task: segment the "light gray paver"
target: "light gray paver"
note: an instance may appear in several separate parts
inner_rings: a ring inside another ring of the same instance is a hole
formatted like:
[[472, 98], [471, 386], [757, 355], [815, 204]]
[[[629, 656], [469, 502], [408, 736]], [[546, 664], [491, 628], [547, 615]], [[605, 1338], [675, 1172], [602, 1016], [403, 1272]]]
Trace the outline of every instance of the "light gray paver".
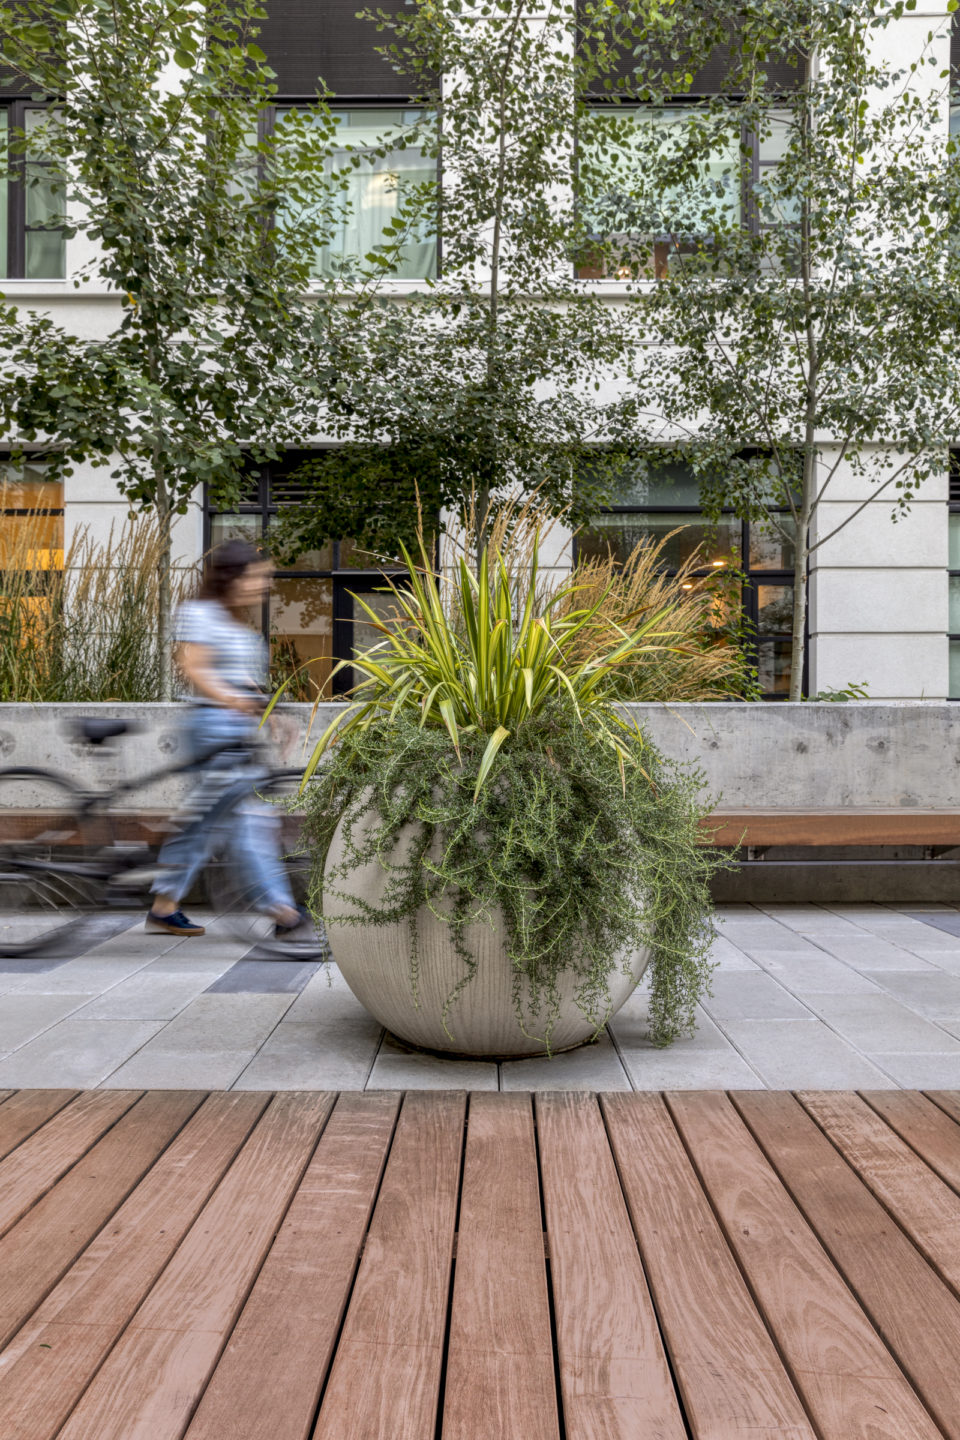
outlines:
[[727, 938], [721, 936], [716, 939], [711, 947], [710, 958], [718, 967], [718, 971], [753, 971], [757, 969], [757, 962], [747, 955]]
[[726, 1089], [763, 1089], [765, 1083], [728, 1041], [723, 1049], [700, 1050], [686, 1040], [679, 1040], [667, 1049], [622, 1047], [621, 1052], [624, 1065], [634, 1088], [640, 1090]]
[[[0, 1061], [0, 1086], [94, 1088], [160, 1030], [160, 1022], [89, 1020], [70, 1018], [62, 1021]], [[185, 1078], [182, 1066], [180, 1087], [195, 1083], [189, 1078]]]
[[893, 1054], [877, 1053], [870, 1057], [892, 1077], [892, 1083], [907, 1089], [960, 1089], [960, 1055], [927, 1053], [915, 1054], [898, 1052]]
[[229, 1088], [257, 1053], [289, 1007], [293, 997], [288, 994], [203, 994], [189, 1004], [176, 1018], [164, 1026], [144, 1048], [110, 1077], [110, 1086], [142, 1086], [146, 1088], [168, 1088], [177, 1084], [213, 1088]]
[[[667, 1053], [651, 1044], [647, 996], [638, 992], [628, 1000], [611, 1022], [609, 1027], [618, 1048], [623, 1051], [630, 1049], [648, 1049], [653, 1053]], [[682, 1045], [685, 1050], [732, 1050], [730, 1042], [702, 1007], [698, 1007], [696, 1014], [696, 1029], [693, 1036], [685, 1036], [674, 1044]]]
[[[365, 1028], [353, 1026], [351, 1032], [328, 1032], [313, 1022], [285, 1022], [278, 1025], [234, 1083], [235, 1089], [319, 1089], [360, 1090], [365, 1088], [379, 1047], [382, 1031], [373, 1021]], [[388, 1084], [379, 1088], [396, 1088]]]
[[73, 1012], [84, 1006], [92, 997], [88, 994], [69, 994], [39, 995], [30, 993], [7, 995], [0, 1003], [0, 1054], [5, 1054], [29, 1042]]
[[823, 936], [821, 943], [827, 953], [858, 970], [869, 972], [873, 971], [914, 969], [921, 971], [929, 968], [929, 962], [917, 956], [898, 942], [894, 943], [877, 935], [864, 935], [851, 937]]
[[207, 973], [194, 971], [184, 974], [157, 974], [148, 967], [109, 990], [84, 1008], [81, 1019], [153, 1019], [169, 1021], [181, 1012], [189, 1003], [206, 990], [212, 979]]
[[498, 1067], [496, 1063], [476, 1060], [447, 1060], [437, 1056], [407, 1051], [389, 1038], [385, 1037], [367, 1082], [370, 1089], [433, 1089], [438, 1088], [484, 1090], [498, 1090]]
[[713, 994], [703, 1000], [703, 1008], [716, 1020], [743, 1018], [748, 1019], [777, 1019], [806, 1018], [807, 1008], [784, 989], [772, 976], [760, 971], [754, 974], [735, 973], [714, 975], [712, 982]]
[[820, 1021], [812, 1018], [795, 1020], [741, 1020], [725, 1021], [722, 1027], [740, 1052], [769, 1088], [786, 1089], [817, 1089], [893, 1088], [895, 1084], [854, 1048]]
[[609, 1037], [603, 1036], [597, 1043], [548, 1058], [544, 1057], [502, 1062], [500, 1069], [500, 1085], [502, 1090], [523, 1091], [558, 1090], [627, 1090], [631, 1087], [619, 1057]]
[[960, 1024], [960, 976], [945, 973], [906, 971], [902, 972], [883, 972], [876, 977], [884, 989], [893, 994], [911, 1010], [923, 1016], [940, 1020], [950, 1028], [950, 1020]]
[[764, 971], [791, 993], [802, 997], [809, 993], [875, 993], [878, 988], [876, 981], [866, 974], [823, 952], [805, 953], [777, 952], [758, 962]]
[[883, 994], [850, 996], [833, 994], [806, 997], [811, 1009], [841, 1035], [865, 1052], [891, 1051], [960, 1053], [960, 1044], [936, 1025], [916, 1014], [892, 996]]

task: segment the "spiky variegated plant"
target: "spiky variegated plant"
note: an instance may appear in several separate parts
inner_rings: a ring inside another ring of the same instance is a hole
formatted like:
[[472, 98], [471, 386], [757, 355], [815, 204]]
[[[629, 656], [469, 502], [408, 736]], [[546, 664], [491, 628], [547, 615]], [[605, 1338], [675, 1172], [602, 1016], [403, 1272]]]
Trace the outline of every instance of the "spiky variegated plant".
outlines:
[[[720, 861], [701, 842], [700, 778], [670, 765], [612, 698], [616, 673], [643, 649], [654, 655], [671, 647], [669, 605], [624, 627], [610, 620], [599, 632], [599, 599], [578, 608], [575, 581], [537, 602], [537, 555], [519, 587], [498, 553], [484, 548], [475, 571], [463, 560], [444, 577], [421, 546], [418, 566], [406, 555], [408, 579], [387, 582], [395, 612], [385, 620], [363, 607], [383, 638], [348, 662], [362, 675], [346, 711], [322, 734], [306, 770], [304, 838], [315, 859], [311, 904], [322, 915], [324, 891], [357, 902], [342, 888], [354, 870], [376, 859], [384, 870], [384, 893], [376, 905], [361, 901], [350, 924], [410, 923], [415, 958], [417, 917], [424, 905], [446, 920], [463, 971], [450, 991], [444, 1016], [478, 967], [466, 939], [470, 924], [502, 915], [519, 1024], [523, 1027], [524, 999], [547, 1011], [546, 1048], [560, 1007], [560, 977], [576, 976], [577, 1003], [599, 1033], [610, 1014], [609, 977], [644, 945], [652, 948], [650, 1016], [653, 1039], [664, 1044], [693, 1026], [695, 1005], [709, 981], [712, 931], [707, 880]], [[585, 658], [576, 643], [587, 625], [609, 638]], [[343, 859], [326, 869], [327, 851], [340, 826]], [[400, 854], [396, 838], [405, 831], [416, 839]]]
[[[451, 579], [438, 573], [421, 541], [419, 569], [402, 547], [410, 579], [403, 585], [386, 580], [395, 603], [395, 615], [385, 622], [359, 595], [355, 599], [384, 638], [344, 664], [365, 676], [352, 691], [354, 698], [345, 718], [334, 719], [317, 744], [305, 773], [308, 780], [328, 746], [352, 731], [404, 715], [415, 717], [419, 726], [443, 726], [459, 757], [462, 734], [487, 736], [476, 784], [475, 795], [487, 779], [502, 745], [549, 707], [569, 708], [586, 734], [611, 746], [620, 767], [635, 762], [645, 742], [637, 724], [618, 711], [610, 697], [610, 676], [639, 656], [670, 648], [670, 604], [634, 623], [628, 631], [603, 614], [604, 592], [583, 608], [574, 604], [578, 587], [575, 580], [551, 593], [536, 614], [538, 555], [533, 555], [522, 611], [516, 614], [516, 591], [501, 555], [484, 547], [476, 574], [461, 557]], [[585, 658], [577, 638], [588, 628], [595, 634], [608, 632], [608, 645]]]

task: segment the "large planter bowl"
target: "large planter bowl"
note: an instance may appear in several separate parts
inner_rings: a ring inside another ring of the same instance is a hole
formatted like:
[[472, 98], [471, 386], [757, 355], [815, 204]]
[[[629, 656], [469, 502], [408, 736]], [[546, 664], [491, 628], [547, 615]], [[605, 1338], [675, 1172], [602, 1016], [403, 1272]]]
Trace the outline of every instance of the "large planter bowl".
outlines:
[[[408, 919], [396, 924], [346, 923], [343, 917], [360, 914], [363, 904], [379, 906], [388, 874], [376, 859], [334, 882], [341, 895], [324, 894], [324, 919], [333, 957], [349, 987], [367, 1010], [399, 1040], [424, 1049], [467, 1057], [504, 1058], [544, 1055], [548, 1013], [523, 1002], [524, 1027], [519, 1026], [514, 997], [514, 973], [506, 952], [502, 920], [467, 927], [463, 936], [478, 970], [444, 1016], [444, 1006], [465, 973], [463, 961], [454, 949], [449, 926], [425, 906], [417, 915], [417, 992], [412, 988], [412, 931]], [[578, 977], [571, 972], [560, 977], [560, 1012], [550, 1033], [550, 1052], [569, 1049], [588, 1041], [596, 1031], [596, 1020], [584, 1015], [577, 1002]], [[597, 1019], [608, 1021], [633, 993], [650, 960], [646, 948], [616, 965], [609, 978], [609, 1011]], [[327, 872], [335, 870], [345, 857], [341, 828], [337, 829], [327, 856]], [[411, 833], [399, 833], [394, 855], [401, 856]]]

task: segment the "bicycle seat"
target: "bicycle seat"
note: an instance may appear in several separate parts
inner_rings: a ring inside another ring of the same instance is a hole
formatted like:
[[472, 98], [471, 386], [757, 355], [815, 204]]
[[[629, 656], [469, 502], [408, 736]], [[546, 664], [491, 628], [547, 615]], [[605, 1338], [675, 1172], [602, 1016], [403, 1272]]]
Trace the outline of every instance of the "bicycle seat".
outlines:
[[126, 734], [131, 728], [130, 722], [122, 719], [91, 717], [82, 717], [74, 722], [73, 729], [77, 737], [95, 746], [100, 746], [105, 741]]

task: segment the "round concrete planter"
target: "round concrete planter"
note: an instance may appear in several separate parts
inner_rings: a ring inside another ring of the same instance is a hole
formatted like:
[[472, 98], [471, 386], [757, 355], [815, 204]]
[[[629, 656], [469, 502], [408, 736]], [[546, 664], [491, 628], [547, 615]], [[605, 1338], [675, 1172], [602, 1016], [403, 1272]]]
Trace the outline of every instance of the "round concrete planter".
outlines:
[[[465, 942], [478, 963], [476, 972], [443, 1018], [445, 1004], [464, 975], [464, 964], [454, 949], [448, 924], [424, 906], [417, 916], [417, 995], [413, 991], [411, 936], [409, 921], [386, 925], [346, 923], [343, 917], [361, 914], [363, 904], [377, 906], [381, 902], [387, 874], [382, 866], [374, 860], [335, 882], [343, 896], [325, 895], [324, 919], [334, 958], [346, 982], [365, 1008], [396, 1037], [415, 1047], [468, 1057], [501, 1058], [544, 1055], [547, 1014], [524, 1003], [524, 1027], [518, 1023], [513, 987], [514, 974], [505, 949], [503, 923], [472, 925], [465, 932]], [[583, 1014], [575, 999], [579, 980], [572, 972], [560, 977], [561, 1010], [550, 1034], [550, 1051], [555, 1052], [581, 1045], [595, 1033], [597, 1023]], [[614, 968], [609, 978], [609, 1011], [599, 1019], [609, 1020], [634, 991], [650, 960], [645, 949]], [[343, 860], [342, 836], [338, 828], [327, 858], [328, 872]], [[396, 845], [398, 854], [406, 836], [401, 832]]]

